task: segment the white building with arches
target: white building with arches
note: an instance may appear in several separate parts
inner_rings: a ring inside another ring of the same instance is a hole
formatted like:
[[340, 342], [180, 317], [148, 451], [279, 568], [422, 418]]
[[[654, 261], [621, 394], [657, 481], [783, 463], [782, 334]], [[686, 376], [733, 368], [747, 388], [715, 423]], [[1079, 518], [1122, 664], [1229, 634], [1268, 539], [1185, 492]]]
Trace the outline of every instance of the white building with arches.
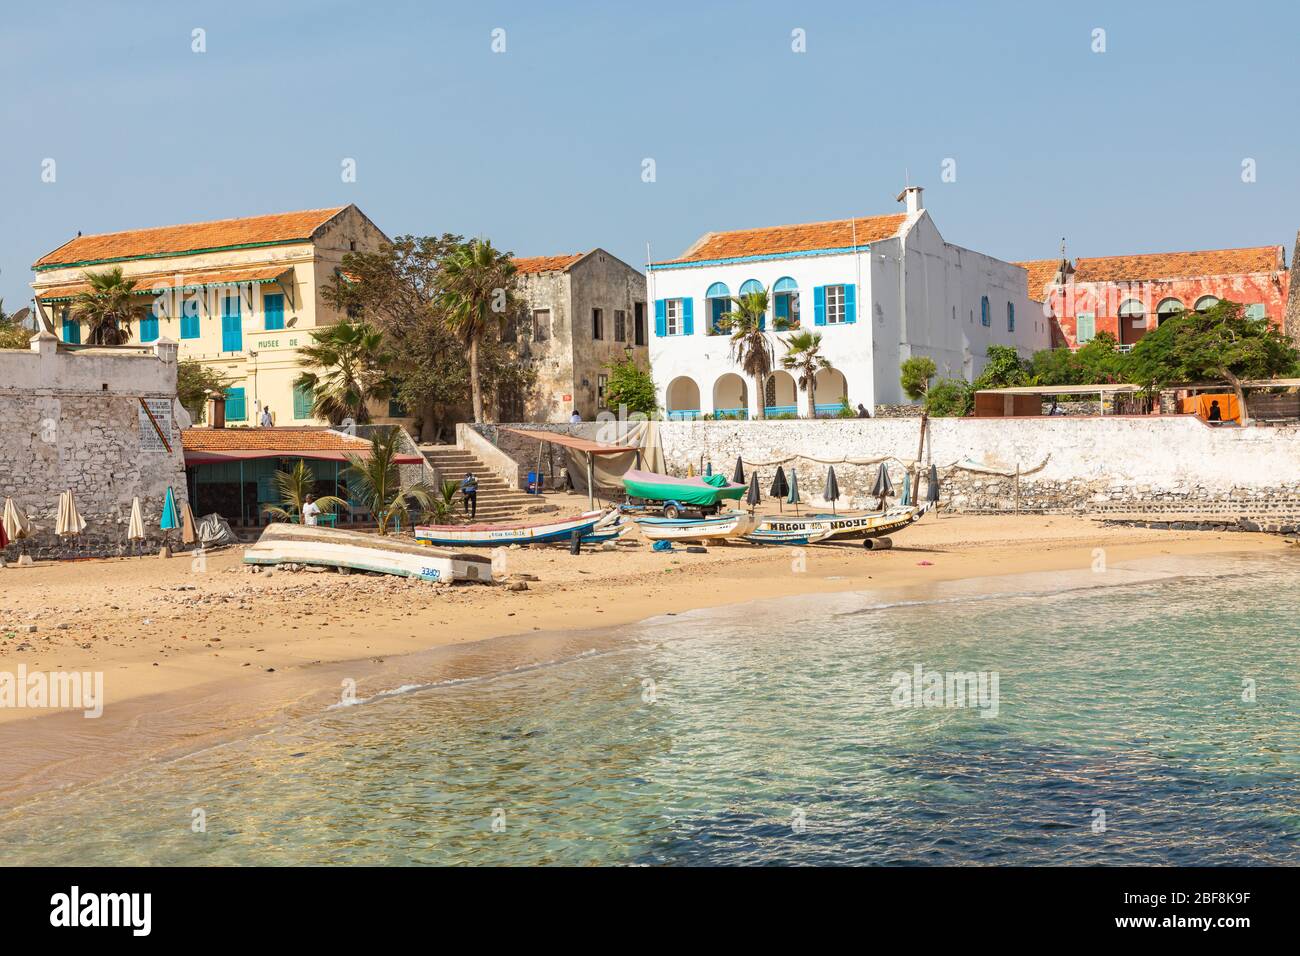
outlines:
[[[905, 213], [707, 234], [677, 258], [649, 265], [649, 296], [654, 300], [654, 326], [650, 341], [651, 366], [662, 407], [672, 419], [708, 416], [758, 417], [760, 401], [765, 415], [833, 416], [846, 400], [851, 408], [908, 402], [900, 386], [899, 365], [911, 355], [926, 355], [935, 361], [939, 376], [972, 380], [983, 369], [989, 344], [1012, 345], [1025, 357], [1051, 345], [1050, 324], [1040, 303], [1030, 301], [1025, 268], [945, 242], [921, 202], [921, 187], [909, 187], [897, 199], [906, 203]], [[760, 397], [731, 357], [729, 335], [717, 326], [732, 297], [760, 289], [768, 291], [771, 302], [766, 322], [777, 366]], [[822, 353], [834, 368], [819, 374], [811, 394], [796, 387], [794, 376], [779, 368], [788, 333], [799, 328], [822, 334]]]

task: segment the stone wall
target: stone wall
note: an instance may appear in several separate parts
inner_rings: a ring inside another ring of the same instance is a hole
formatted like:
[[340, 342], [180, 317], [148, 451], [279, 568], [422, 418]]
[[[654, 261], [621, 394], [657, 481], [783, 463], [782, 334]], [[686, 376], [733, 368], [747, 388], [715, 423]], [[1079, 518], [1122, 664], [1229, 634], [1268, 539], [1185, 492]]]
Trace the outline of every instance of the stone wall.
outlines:
[[[61, 349], [55, 337], [45, 331], [33, 338], [31, 351], [0, 350], [0, 502], [11, 496], [38, 527], [25, 550], [35, 558], [128, 553], [126, 535], [133, 497], [141, 497], [147, 538], [142, 547], [156, 550], [163, 538], [158, 526], [166, 489], [172, 487], [179, 508], [188, 500], [179, 426], [175, 425], [177, 344], [163, 338], [150, 347]], [[58, 495], [69, 488], [87, 527], [80, 537], [60, 540], [55, 534]], [[141, 399], [149, 400], [170, 447], [168, 452], [141, 410]], [[15, 558], [21, 547], [13, 543], [5, 554]]]
[[[931, 421], [929, 459], [938, 467], [944, 504], [955, 510], [1078, 513], [1154, 512], [1276, 516], [1300, 513], [1300, 425], [1265, 428], [1213, 428], [1191, 416], [1089, 417], [1060, 416], [1036, 418], [939, 419]], [[804, 496], [813, 501], [823, 487], [828, 459], [884, 459], [895, 486], [901, 490], [904, 468], [917, 455], [919, 419], [827, 419], [823, 420], [732, 422], [660, 422], [659, 433], [670, 471], [679, 475], [710, 462], [715, 470], [731, 474], [737, 456], [743, 456], [749, 473], [756, 465], [764, 481], [773, 474], [778, 460], [798, 469]], [[867, 506], [878, 465], [840, 462], [834, 463], [845, 507]], [[476, 426], [524, 466], [535, 458], [537, 446], [492, 426]], [[612, 443], [620, 441], [617, 422], [545, 427]]]

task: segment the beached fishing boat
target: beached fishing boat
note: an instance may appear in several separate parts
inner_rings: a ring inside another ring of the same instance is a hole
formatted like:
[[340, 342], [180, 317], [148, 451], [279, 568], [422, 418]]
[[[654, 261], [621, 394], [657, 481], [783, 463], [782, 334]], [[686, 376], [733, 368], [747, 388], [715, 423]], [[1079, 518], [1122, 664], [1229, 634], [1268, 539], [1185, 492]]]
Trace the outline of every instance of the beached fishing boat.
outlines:
[[460, 547], [498, 547], [516, 544], [568, 543], [575, 531], [587, 543], [609, 540], [617, 535], [601, 536], [614, 530], [620, 520], [620, 514], [612, 508], [584, 513], [577, 516], [540, 521], [461, 525], [428, 525], [415, 527], [415, 537], [421, 544]]
[[791, 529], [765, 528], [762, 523], [767, 519], [760, 518], [758, 527], [744, 536], [744, 540], [754, 543], [796, 546], [819, 542], [829, 537], [829, 531], [821, 529], [799, 527]]
[[272, 566], [288, 564], [321, 566], [394, 575], [448, 583], [463, 581], [491, 583], [492, 579], [492, 562], [488, 555], [430, 548], [392, 537], [321, 527], [276, 522], [267, 527], [257, 542], [245, 550], [243, 562], [252, 565]]
[[779, 540], [780, 535], [820, 535], [808, 538], [810, 542], [833, 540], [872, 539], [896, 532], [919, 520], [933, 505], [929, 502], [916, 506], [900, 505], [877, 512], [840, 514], [819, 514], [803, 516], [769, 515], [763, 516], [754, 532], [746, 536], [747, 540], [773, 543], [794, 543]]
[[628, 470], [622, 478], [630, 504], [652, 504], [661, 507], [666, 518], [679, 518], [691, 510], [707, 516], [718, 511], [724, 500], [739, 500], [745, 493], [747, 486], [730, 482], [721, 474], [704, 477], [680, 478], [646, 471]]
[[739, 511], [731, 511], [715, 516], [696, 518], [671, 518], [651, 516], [634, 519], [644, 535], [651, 540], [687, 541], [696, 540], [714, 540], [741, 537], [754, 530], [759, 520], [750, 513]]

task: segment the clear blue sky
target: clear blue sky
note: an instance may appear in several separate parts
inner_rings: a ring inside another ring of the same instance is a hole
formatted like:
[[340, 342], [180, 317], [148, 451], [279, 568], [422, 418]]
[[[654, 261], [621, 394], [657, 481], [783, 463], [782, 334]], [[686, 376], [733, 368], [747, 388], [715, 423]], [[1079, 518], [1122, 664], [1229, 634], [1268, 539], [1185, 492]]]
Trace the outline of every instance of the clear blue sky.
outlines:
[[[180, 2], [10, 4], [0, 36], [0, 182], [0, 293], [11, 311], [28, 301], [31, 261], [76, 234], [357, 202], [388, 234], [453, 232], [485, 236], [522, 255], [578, 251], [599, 245], [639, 266], [648, 240], [657, 259], [677, 254], [704, 231], [891, 212], [906, 169], [948, 240], [1008, 259], [1052, 257], [1065, 234], [1071, 256], [1282, 243], [1289, 258], [1300, 222], [1300, 125], [1294, 121], [1294, 55], [1300, 24], [1296, 3], [1001, 3], [763, 2], [551, 3]], [[191, 30], [206, 29], [207, 53], [191, 53]], [[940, 183], [941, 162], [956, 159], [957, 182]], [[342, 183], [339, 164], [356, 159], [357, 182]], [[806, 30], [807, 53], [790, 51], [794, 28]], [[492, 29], [506, 30], [506, 53], [491, 52]], [[57, 182], [41, 183], [41, 162], [57, 162]], [[641, 182], [641, 162], [655, 159], [657, 182]], [[1257, 182], [1241, 182], [1244, 158], [1257, 162]], [[1093, 28], [1105, 29], [1106, 53], [1092, 52]]]

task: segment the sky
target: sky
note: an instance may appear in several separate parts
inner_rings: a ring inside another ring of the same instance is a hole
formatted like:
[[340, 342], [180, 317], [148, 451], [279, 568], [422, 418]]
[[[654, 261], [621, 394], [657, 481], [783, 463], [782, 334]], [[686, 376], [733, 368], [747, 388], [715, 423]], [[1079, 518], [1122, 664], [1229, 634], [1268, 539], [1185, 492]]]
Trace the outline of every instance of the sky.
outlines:
[[925, 204], [947, 241], [1010, 260], [1055, 257], [1063, 236], [1072, 257], [1283, 244], [1289, 265], [1300, 222], [1300, 124], [1293, 122], [1295, 77], [1288, 69], [1300, 31], [1300, 4], [1285, 2], [1202, 3], [756, 2], [336, 2], [48, 2], [5, 6], [0, 21], [0, 293], [9, 312], [30, 302], [31, 262], [81, 231], [89, 233], [355, 203], [389, 235], [454, 233], [485, 237], [519, 255], [560, 254], [602, 247], [635, 266], [679, 254], [704, 232], [894, 212], [905, 181], [926, 187]]

